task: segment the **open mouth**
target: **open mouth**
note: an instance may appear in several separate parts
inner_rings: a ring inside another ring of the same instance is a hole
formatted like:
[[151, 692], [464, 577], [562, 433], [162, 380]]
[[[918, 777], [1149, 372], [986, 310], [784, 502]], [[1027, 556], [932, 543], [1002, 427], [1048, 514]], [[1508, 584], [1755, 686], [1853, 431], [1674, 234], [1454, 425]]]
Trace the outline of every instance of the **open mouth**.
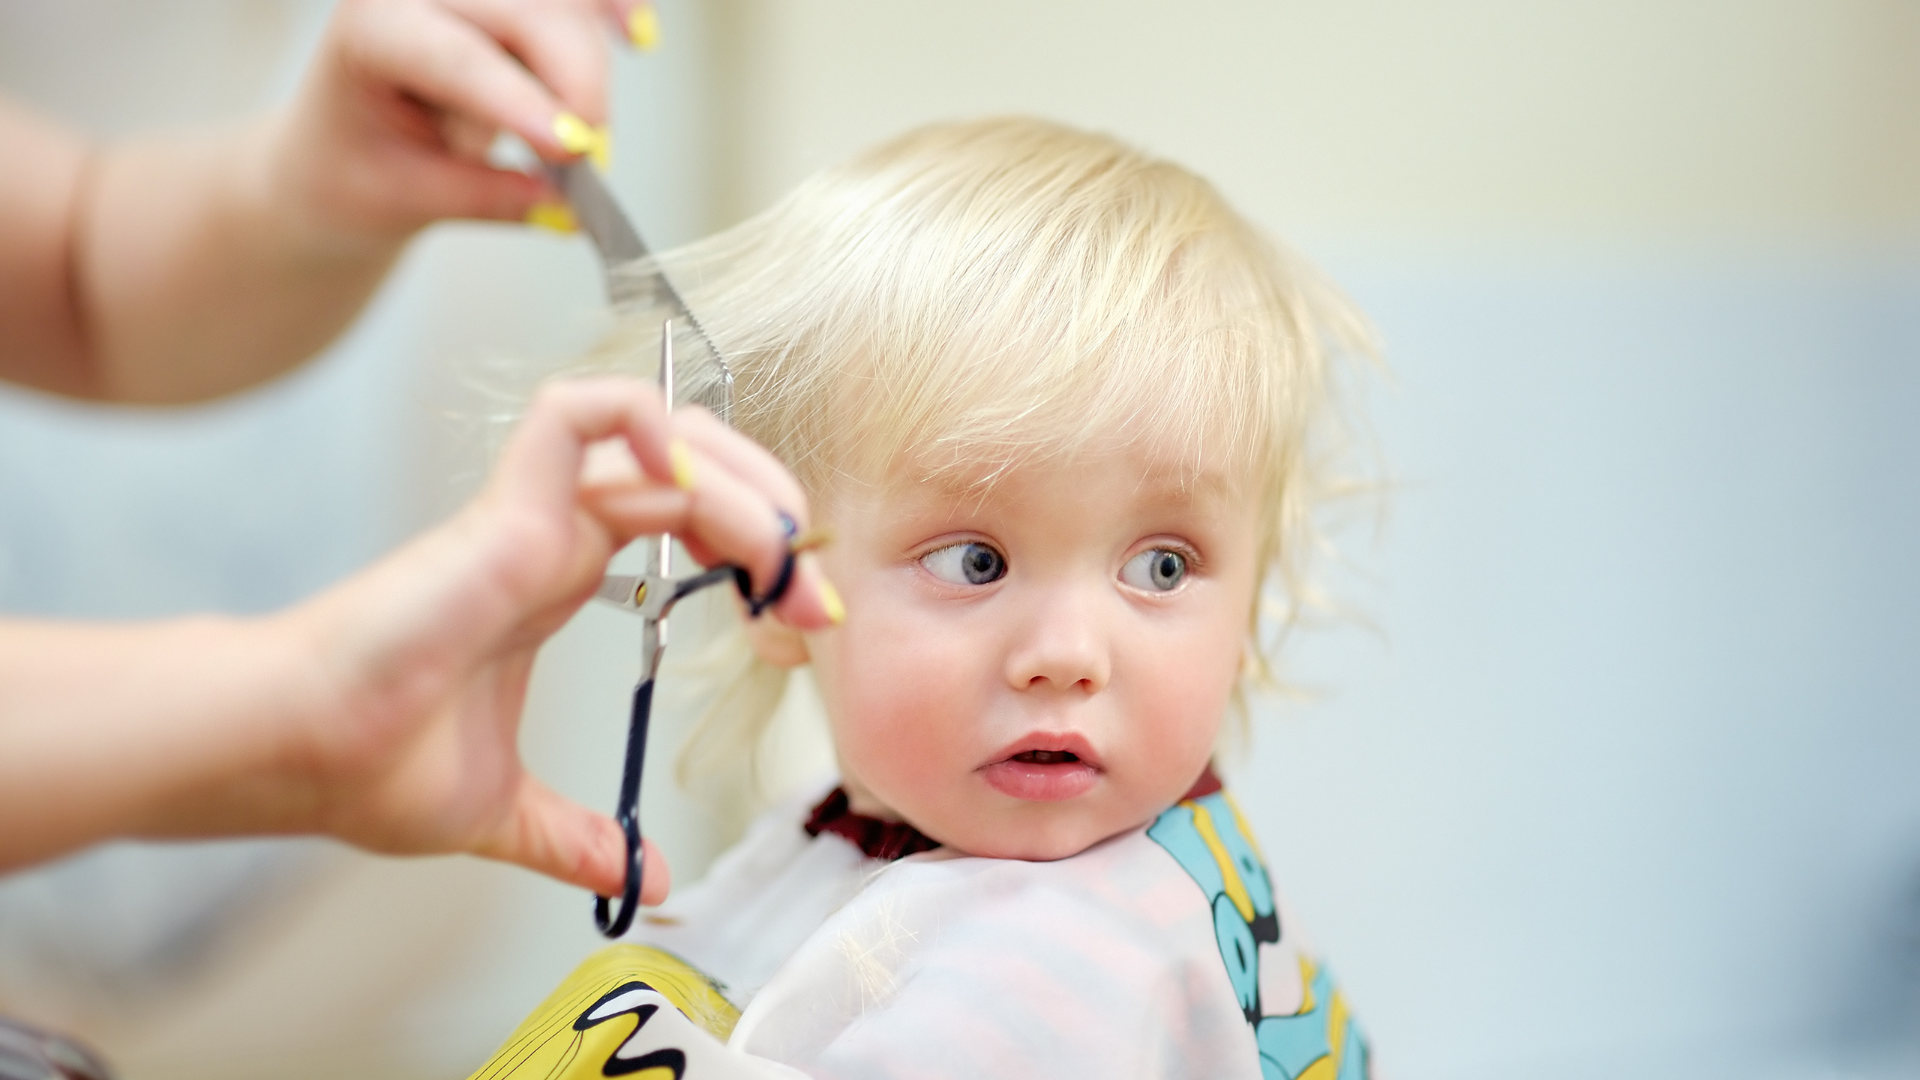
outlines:
[[1005, 795], [1026, 801], [1053, 802], [1076, 798], [1092, 789], [1102, 773], [1099, 763], [1091, 757], [1092, 747], [1078, 734], [1032, 736], [1001, 751], [1004, 756], [982, 768], [983, 778], [995, 789]]
[[1007, 760], [1037, 765], [1052, 765], [1078, 763], [1081, 759], [1073, 752], [1061, 750], [1029, 750], [1014, 755]]

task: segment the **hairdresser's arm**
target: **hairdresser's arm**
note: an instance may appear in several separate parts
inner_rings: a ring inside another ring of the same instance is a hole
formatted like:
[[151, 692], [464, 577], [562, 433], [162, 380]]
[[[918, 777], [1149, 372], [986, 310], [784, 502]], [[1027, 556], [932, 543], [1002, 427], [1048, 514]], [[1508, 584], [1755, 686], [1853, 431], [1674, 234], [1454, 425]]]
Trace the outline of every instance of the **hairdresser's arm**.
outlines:
[[[775, 507], [805, 518], [804, 497], [783, 467], [744, 437], [689, 411], [668, 418], [651, 388], [627, 380], [560, 383], [543, 394], [509, 445], [485, 491], [454, 518], [347, 582], [289, 611], [262, 618], [200, 618], [125, 627], [0, 622], [0, 872], [108, 839], [321, 833], [387, 853], [470, 852], [514, 862], [610, 896], [624, 881], [624, 840], [612, 820], [561, 797], [526, 772], [517, 753], [518, 724], [536, 649], [590, 597], [612, 553], [633, 536], [670, 529], [687, 540], [699, 559], [746, 564], [763, 588], [778, 571], [785, 547]], [[797, 627], [821, 627], [830, 620], [818, 570], [805, 555], [778, 616]], [[585, 447], [605, 438], [622, 440], [640, 467], [591, 484], [580, 481]], [[670, 432], [682, 440], [691, 489], [671, 483]], [[650, 901], [665, 896], [663, 865], [646, 877]]]
[[414, 233], [442, 217], [517, 220], [554, 193], [540, 180], [485, 164], [484, 154], [497, 130], [513, 131], [549, 160], [569, 159], [581, 146], [563, 147], [554, 122], [564, 112], [597, 126], [606, 120], [607, 28], [641, 6], [633, 0], [344, 0], [293, 102], [284, 110], [235, 129], [98, 146], [14, 104], [0, 103], [0, 378], [73, 397], [137, 403], [175, 403], [222, 395], [273, 377], [317, 352], [355, 316]]

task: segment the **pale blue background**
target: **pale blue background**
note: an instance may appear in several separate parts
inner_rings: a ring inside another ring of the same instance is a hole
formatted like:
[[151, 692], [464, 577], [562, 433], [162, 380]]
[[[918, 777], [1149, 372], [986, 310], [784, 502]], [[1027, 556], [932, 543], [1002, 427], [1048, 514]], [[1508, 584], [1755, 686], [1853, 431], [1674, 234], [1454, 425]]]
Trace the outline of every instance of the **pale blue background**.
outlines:
[[[1920, 536], [1920, 257], [1830, 248], [1445, 247], [1348, 249], [1329, 236], [1306, 244], [1380, 325], [1393, 375], [1363, 391], [1392, 482], [1379, 535], [1356, 523], [1340, 535], [1356, 567], [1339, 590], [1366, 619], [1303, 636], [1289, 670], [1314, 696], [1261, 708], [1259, 749], [1235, 787], [1312, 936], [1326, 949], [1396, 1078], [1920, 1075], [1910, 1055], [1920, 996], [1920, 743], [1914, 683]], [[91, 616], [266, 610], [305, 595], [370, 560], [445, 504], [467, 459], [433, 447], [447, 364], [568, 345], [592, 263], [538, 239], [469, 235], [415, 264], [349, 340], [313, 368], [243, 399], [167, 415], [98, 411], [0, 391], [0, 613]], [[130, 972], [166, 972], [271, 847], [109, 852], [0, 888], [0, 943], [32, 913], [38, 962], [81, 972], [107, 997], [148, 992]], [[512, 928], [471, 942], [460, 985], [421, 991], [413, 1055], [451, 1076], [494, 1043], [589, 942], [578, 895], [530, 882]], [[624, 90], [642, 109], [633, 144], [684, 154], [621, 182], [660, 240], [701, 215], [694, 75], [674, 69]], [[608, 790], [617, 715], [569, 728], [545, 771], [590, 799]], [[166, 27], [218, 3], [177, 3], [167, 20], [126, 33], [128, 63], [167, 54]], [[617, 688], [625, 644], [601, 645], [592, 666]], [[33, 977], [19, 948], [0, 952], [0, 985]], [[149, 95], [137, 120], [167, 116]]]
[[1397, 1076], [1734, 1076], [1913, 1075], [1881, 1059], [1904, 1051], [1920, 1017], [1920, 695], [1913, 678], [1920, 637], [1920, 263], [1826, 254], [1752, 260], [1461, 254], [1450, 267], [1358, 265], [1339, 275], [1383, 328], [1398, 387], [1369, 395], [1394, 482], [1383, 530], [1348, 529], [1346, 547], [1371, 577], [1349, 577], [1347, 594], [1378, 626], [1306, 636], [1293, 673], [1321, 695], [1266, 717], [1258, 757], [1239, 788], [1312, 932], [1323, 940]]

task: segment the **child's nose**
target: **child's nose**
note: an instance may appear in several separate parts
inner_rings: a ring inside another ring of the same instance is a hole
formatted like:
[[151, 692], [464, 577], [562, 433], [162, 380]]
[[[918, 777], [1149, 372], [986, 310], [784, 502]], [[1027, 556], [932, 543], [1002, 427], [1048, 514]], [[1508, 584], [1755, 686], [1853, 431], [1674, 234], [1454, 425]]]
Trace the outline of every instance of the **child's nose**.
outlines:
[[1105, 688], [1111, 675], [1111, 657], [1097, 612], [1096, 598], [1081, 595], [1077, 590], [1063, 589], [1036, 598], [1007, 656], [1006, 673], [1009, 685], [1016, 690], [1057, 689], [1095, 693]]

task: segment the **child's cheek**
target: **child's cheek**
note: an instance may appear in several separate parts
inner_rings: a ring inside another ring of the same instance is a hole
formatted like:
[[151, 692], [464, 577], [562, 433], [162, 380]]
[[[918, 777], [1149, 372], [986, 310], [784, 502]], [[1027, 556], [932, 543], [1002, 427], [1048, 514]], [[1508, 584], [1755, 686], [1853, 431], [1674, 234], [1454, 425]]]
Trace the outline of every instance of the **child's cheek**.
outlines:
[[1136, 719], [1136, 761], [1150, 776], [1157, 799], [1168, 789], [1176, 796], [1193, 780], [1210, 756], [1240, 670], [1245, 628], [1239, 605], [1218, 604], [1202, 618], [1171, 627], [1128, 657], [1127, 665], [1135, 674], [1128, 689], [1134, 700], [1130, 710]]
[[1239, 669], [1239, 641], [1215, 642], [1207, 649], [1190, 640], [1183, 662], [1156, 681], [1151, 690], [1152, 700], [1146, 712], [1159, 722], [1150, 724], [1146, 739], [1168, 762], [1189, 761], [1203, 763], [1210, 754]]
[[920, 794], [940, 784], [944, 773], [971, 770], [973, 753], [965, 743], [971, 727], [966, 716], [976, 714], [981, 672], [965, 670], [968, 651], [910, 612], [891, 610], [882, 602], [869, 605], [841, 631], [830, 653], [832, 689], [828, 704], [841, 760], [860, 783], [898, 812], [912, 812]]

